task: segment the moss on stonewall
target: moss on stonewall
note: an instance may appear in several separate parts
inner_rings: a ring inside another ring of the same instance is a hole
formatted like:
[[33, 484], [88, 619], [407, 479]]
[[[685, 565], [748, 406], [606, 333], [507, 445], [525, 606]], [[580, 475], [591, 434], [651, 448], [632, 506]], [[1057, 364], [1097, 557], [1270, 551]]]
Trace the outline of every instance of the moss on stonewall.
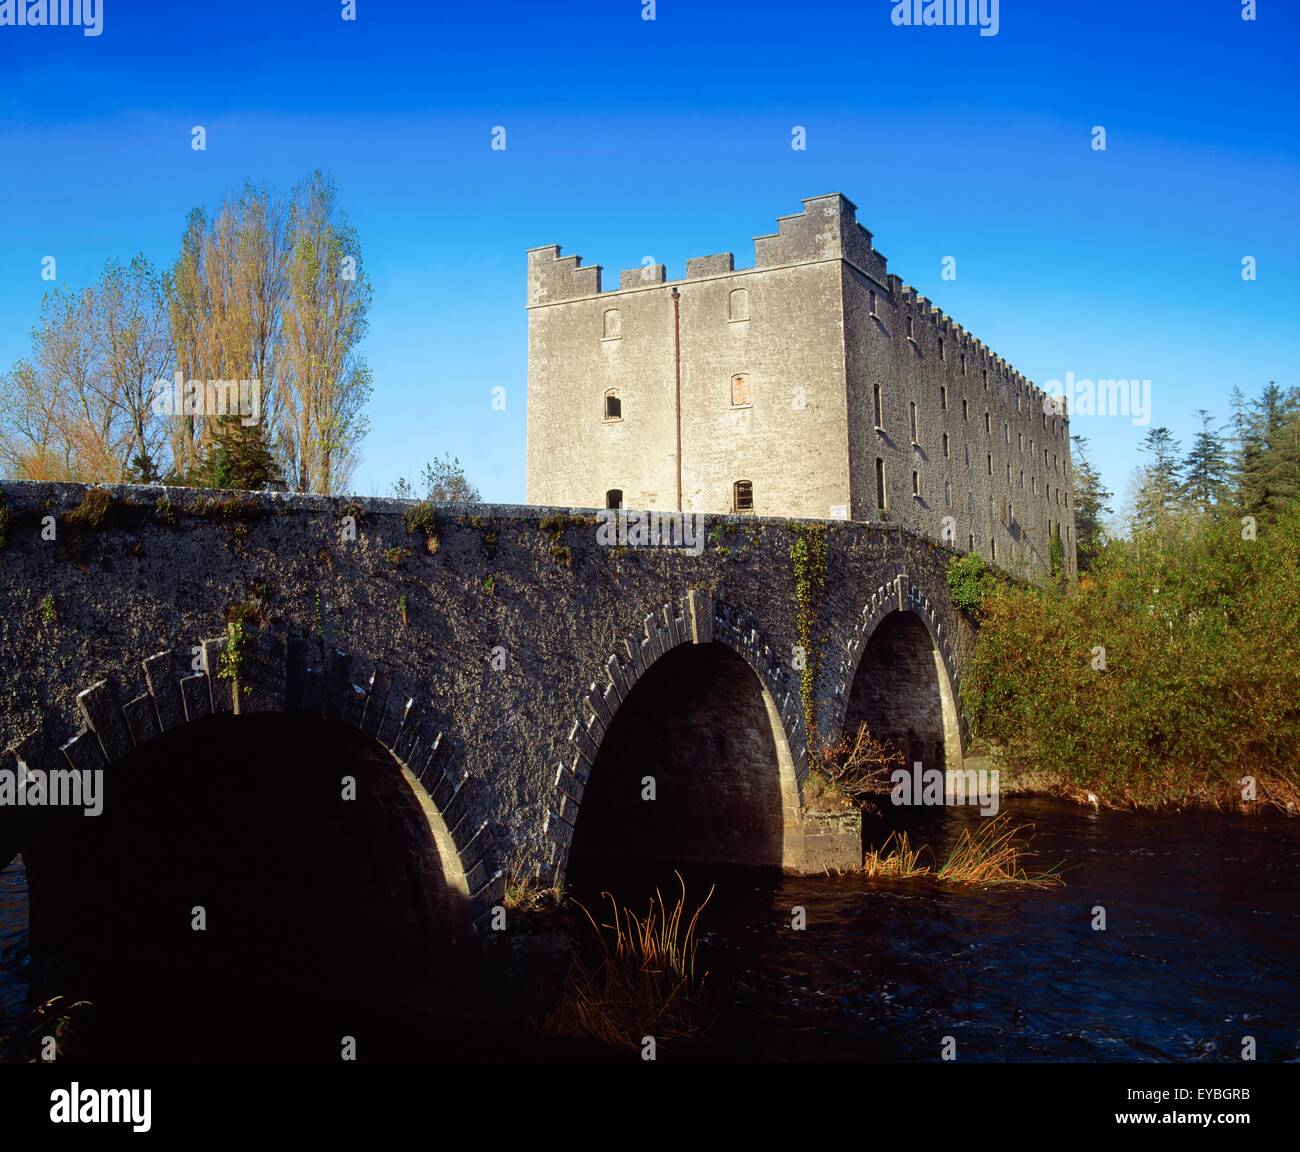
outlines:
[[540, 529], [548, 535], [550, 541], [549, 554], [557, 563], [566, 568], [571, 568], [573, 564], [573, 549], [562, 541], [564, 534], [570, 527], [593, 527], [598, 523], [595, 518], [558, 513], [545, 516], [539, 522]]
[[441, 523], [436, 507], [432, 502], [424, 501], [409, 508], [404, 514], [403, 521], [406, 532], [410, 535], [420, 535], [424, 537], [426, 551], [432, 555], [439, 551], [441, 540]]
[[238, 495], [225, 495], [216, 497], [200, 496], [195, 499], [192, 506], [193, 514], [200, 517], [213, 519], [223, 522], [233, 522], [253, 519], [265, 513], [262, 505], [255, 499]]
[[65, 523], [79, 528], [96, 528], [102, 523], [111, 505], [111, 497], [104, 488], [92, 488], [87, 491], [79, 505], [64, 517]]
[[168, 494], [164, 493], [155, 504], [155, 516], [163, 525], [171, 526], [175, 524], [177, 519], [177, 514]]

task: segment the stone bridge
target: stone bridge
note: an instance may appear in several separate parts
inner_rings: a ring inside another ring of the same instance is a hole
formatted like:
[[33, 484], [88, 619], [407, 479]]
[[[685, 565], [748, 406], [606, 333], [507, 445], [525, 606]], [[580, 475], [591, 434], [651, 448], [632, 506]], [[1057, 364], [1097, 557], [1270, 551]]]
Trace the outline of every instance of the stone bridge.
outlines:
[[[240, 767], [256, 744], [272, 741], [292, 783], [280, 828], [308, 823], [312, 749], [337, 750], [355, 769], [320, 768], [329, 797], [363, 793], [386, 772], [406, 798], [368, 816], [401, 823], [399, 860], [468, 926], [491, 913], [510, 879], [557, 887], [582, 853], [618, 851], [675, 861], [740, 863], [803, 870], [860, 863], [860, 843], [804, 803], [812, 716], [815, 744], [832, 742], [862, 721], [927, 764], [960, 760], [959, 678], [974, 635], [947, 595], [947, 550], [891, 525], [709, 516], [703, 554], [676, 547], [601, 547], [593, 511], [495, 506], [434, 507], [387, 500], [11, 482], [0, 487], [1, 745], [10, 780], [55, 782], [59, 771], [102, 772], [101, 816], [34, 803], [0, 807], [0, 864], [22, 851], [28, 869], [34, 935], [68, 920], [109, 841], [90, 829], [116, 821], [118, 843], [146, 852], [160, 835], [152, 793], [202, 788], [205, 800], [180, 798], [168, 817], [172, 839], [201, 838], [206, 806], [228, 788], [257, 789]], [[799, 567], [791, 553], [799, 538], [825, 557]]]

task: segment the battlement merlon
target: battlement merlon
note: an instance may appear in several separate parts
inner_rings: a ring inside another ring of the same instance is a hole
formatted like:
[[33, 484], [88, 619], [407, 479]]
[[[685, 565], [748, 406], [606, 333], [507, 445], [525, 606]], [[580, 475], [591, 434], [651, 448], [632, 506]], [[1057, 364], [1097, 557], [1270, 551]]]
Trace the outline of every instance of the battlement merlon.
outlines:
[[824, 259], [844, 259], [884, 286], [888, 282], [887, 261], [874, 247], [871, 233], [857, 221], [855, 204], [839, 192], [802, 199], [803, 212], [778, 218], [778, 233], [755, 237], [755, 268], [762, 268]]
[[581, 256], [560, 257], [560, 245], [548, 245], [530, 249], [527, 254], [528, 263], [527, 304], [530, 306], [601, 294], [602, 265], [583, 267]]

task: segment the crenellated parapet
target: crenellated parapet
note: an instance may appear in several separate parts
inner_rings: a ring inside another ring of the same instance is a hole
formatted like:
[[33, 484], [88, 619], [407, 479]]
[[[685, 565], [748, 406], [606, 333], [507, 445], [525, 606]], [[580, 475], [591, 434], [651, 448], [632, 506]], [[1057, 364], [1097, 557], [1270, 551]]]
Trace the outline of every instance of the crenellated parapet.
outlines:
[[527, 301], [530, 306], [600, 294], [602, 268], [598, 265], [583, 267], [581, 256], [561, 257], [560, 245], [548, 245], [528, 250], [528, 265]]

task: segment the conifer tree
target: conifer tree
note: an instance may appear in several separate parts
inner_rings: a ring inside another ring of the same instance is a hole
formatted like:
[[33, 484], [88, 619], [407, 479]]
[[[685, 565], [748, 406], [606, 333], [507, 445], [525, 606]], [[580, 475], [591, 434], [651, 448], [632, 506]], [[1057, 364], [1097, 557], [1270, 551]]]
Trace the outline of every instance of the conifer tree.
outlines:
[[1197, 433], [1183, 466], [1184, 477], [1181, 493], [1184, 508], [1201, 515], [1208, 514], [1228, 501], [1231, 493], [1230, 475], [1231, 469], [1227, 445], [1222, 435], [1213, 428], [1213, 418], [1207, 410], [1198, 410], [1202, 425], [1201, 430]]

